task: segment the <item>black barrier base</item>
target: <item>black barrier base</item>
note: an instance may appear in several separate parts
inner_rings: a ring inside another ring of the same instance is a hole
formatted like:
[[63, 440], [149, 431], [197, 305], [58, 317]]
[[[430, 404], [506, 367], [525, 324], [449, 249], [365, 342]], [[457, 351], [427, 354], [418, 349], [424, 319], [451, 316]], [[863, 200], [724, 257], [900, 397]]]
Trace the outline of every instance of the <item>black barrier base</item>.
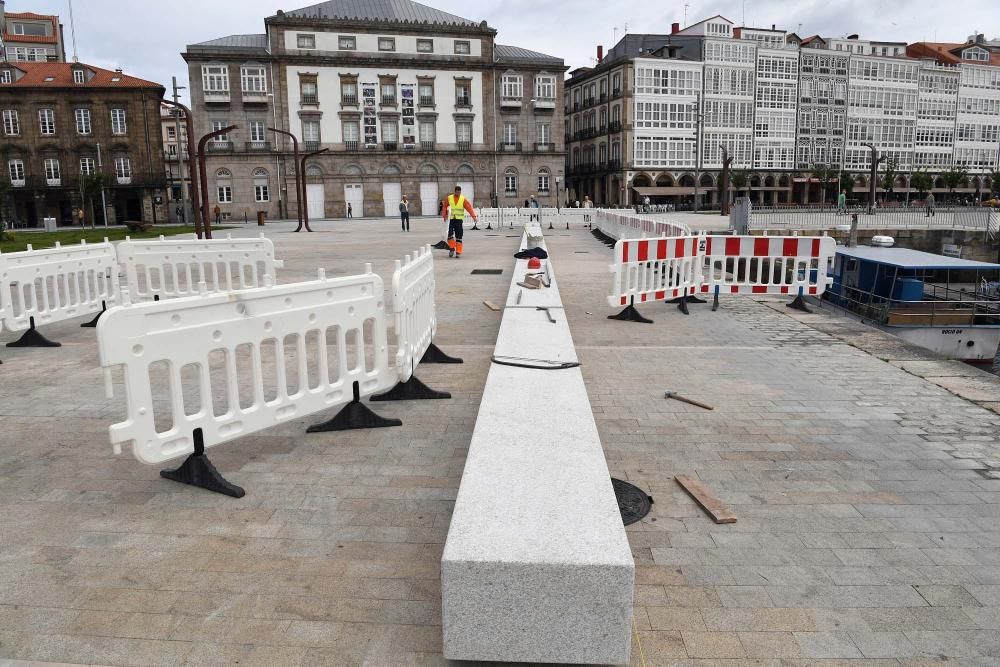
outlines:
[[677, 306], [680, 311], [685, 315], [689, 315], [688, 302], [686, 298], [682, 298], [677, 301]]
[[426, 364], [462, 364], [463, 360], [460, 358], [452, 357], [446, 354], [437, 347], [434, 343], [431, 343], [421, 359], [419, 363]]
[[714, 312], [718, 310], [719, 306], [719, 296], [718, 292], [716, 292], [713, 297], [713, 301], [711, 310]]
[[430, 400], [450, 399], [452, 395], [448, 392], [441, 392], [431, 389], [415, 376], [411, 376], [409, 380], [405, 383], [401, 382], [396, 384], [392, 389], [384, 393], [372, 396], [370, 401]]
[[707, 303], [707, 301], [693, 295], [686, 295], [688, 296], [677, 297], [673, 299], [666, 301], [666, 303], [674, 304], [678, 304], [682, 302], [691, 303]]
[[96, 328], [98, 321], [102, 315], [107, 311], [106, 303], [102, 301], [102, 309], [92, 320], [87, 322], [80, 325], [83, 328]]
[[437, 249], [442, 249], [446, 250], [450, 248], [449, 247], [446, 241], [442, 240], [432, 246], [432, 248]]
[[172, 470], [161, 470], [159, 475], [163, 478], [197, 487], [236, 498], [241, 498], [246, 494], [244, 489], [226, 481], [204, 453], [204, 443], [201, 429], [194, 430], [195, 452], [188, 457], [180, 467]]
[[61, 347], [61, 343], [50, 341], [35, 329], [34, 317], [29, 317], [30, 328], [16, 341], [7, 343], [7, 347], [12, 347], [16, 348], [23, 347]]
[[353, 400], [328, 421], [313, 425], [307, 428], [307, 433], [328, 432], [402, 426], [402, 420], [396, 419], [384, 418], [374, 412], [360, 401], [360, 391], [358, 382], [353, 382]]
[[608, 319], [623, 321], [627, 321], [645, 323], [653, 323], [653, 321], [644, 317], [635, 309], [634, 305], [630, 304], [618, 314], [608, 316]]
[[808, 307], [802, 294], [796, 296], [794, 300], [786, 305], [786, 307], [798, 310], [806, 313], [810, 313], [812, 312]]
[[616, 244], [617, 241], [606, 235], [597, 228], [591, 227], [591, 234], [600, 241], [608, 247], [613, 248]]

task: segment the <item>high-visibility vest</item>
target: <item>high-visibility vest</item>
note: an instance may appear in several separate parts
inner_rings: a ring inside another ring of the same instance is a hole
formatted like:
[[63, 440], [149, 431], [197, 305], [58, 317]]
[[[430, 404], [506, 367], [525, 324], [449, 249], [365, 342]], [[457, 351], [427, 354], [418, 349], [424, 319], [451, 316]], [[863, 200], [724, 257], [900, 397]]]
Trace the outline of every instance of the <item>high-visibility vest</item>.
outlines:
[[460, 195], [457, 201], [454, 198], [454, 194], [448, 195], [447, 199], [450, 211], [450, 219], [460, 220], [464, 220], [465, 214], [465, 199], [464, 195]]

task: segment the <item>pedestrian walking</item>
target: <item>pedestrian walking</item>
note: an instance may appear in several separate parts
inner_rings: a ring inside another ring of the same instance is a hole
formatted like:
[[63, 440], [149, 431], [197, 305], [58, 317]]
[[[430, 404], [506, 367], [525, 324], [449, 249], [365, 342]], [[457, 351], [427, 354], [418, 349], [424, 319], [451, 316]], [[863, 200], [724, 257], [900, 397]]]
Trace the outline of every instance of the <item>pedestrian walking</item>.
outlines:
[[925, 201], [926, 213], [925, 217], [935, 217], [935, 199], [933, 193], [929, 192], [927, 196]]
[[527, 202], [530, 213], [529, 217], [529, 221], [540, 221], [540, 204], [536, 199], [533, 194], [530, 198], [530, 202]]
[[449, 257], [460, 258], [463, 251], [464, 220], [466, 212], [470, 214], [475, 222], [478, 222], [478, 217], [474, 210], [472, 203], [462, 195], [461, 187], [456, 185], [453, 194], [449, 195], [443, 205], [443, 218], [448, 221], [449, 228], [447, 242], [449, 250]]
[[352, 204], [349, 202], [347, 205], [347, 216], [348, 220], [353, 218], [353, 211]]
[[410, 231], [410, 218], [408, 208], [408, 200], [406, 196], [403, 196], [400, 202], [399, 207], [402, 231]]
[[846, 215], [846, 193], [842, 191], [838, 196], [837, 203], [837, 215]]
[[215, 223], [220, 225], [221, 221], [221, 210], [220, 205], [216, 204], [213, 211], [215, 218]]
[[582, 203], [583, 208], [593, 208], [593, 203], [590, 199], [589, 196], [585, 196], [584, 198], [583, 205]]

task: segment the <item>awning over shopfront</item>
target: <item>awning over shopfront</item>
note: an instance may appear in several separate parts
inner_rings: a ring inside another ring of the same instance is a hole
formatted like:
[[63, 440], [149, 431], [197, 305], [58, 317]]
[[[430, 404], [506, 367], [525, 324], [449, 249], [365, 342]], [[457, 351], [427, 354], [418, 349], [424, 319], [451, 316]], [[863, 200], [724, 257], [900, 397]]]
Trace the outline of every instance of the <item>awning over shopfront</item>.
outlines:
[[642, 196], [688, 195], [693, 195], [695, 191], [694, 187], [688, 186], [657, 186], [653, 187], [633, 187], [632, 189], [638, 194]]

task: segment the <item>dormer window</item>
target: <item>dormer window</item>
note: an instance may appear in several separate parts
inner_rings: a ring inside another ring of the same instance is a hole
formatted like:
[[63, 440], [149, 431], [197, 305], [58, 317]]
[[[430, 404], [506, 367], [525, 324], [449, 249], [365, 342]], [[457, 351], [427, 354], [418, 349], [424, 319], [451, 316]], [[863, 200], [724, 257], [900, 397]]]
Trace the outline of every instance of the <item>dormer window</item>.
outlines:
[[53, 82], [55, 81], [55, 77], [53, 76], [48, 76], [44, 78], [45, 83], [46, 82]]
[[962, 56], [963, 60], [978, 61], [984, 62], [989, 61], [990, 57], [988, 52], [986, 50], [976, 47], [978, 48], [970, 48], [962, 51]]
[[0, 84], [11, 84], [13, 79], [11, 70], [7, 69], [2, 69], [4, 70], [0, 70]]
[[85, 72], [81, 69], [73, 69], [73, 80], [75, 84], [81, 84], [85, 83]]

